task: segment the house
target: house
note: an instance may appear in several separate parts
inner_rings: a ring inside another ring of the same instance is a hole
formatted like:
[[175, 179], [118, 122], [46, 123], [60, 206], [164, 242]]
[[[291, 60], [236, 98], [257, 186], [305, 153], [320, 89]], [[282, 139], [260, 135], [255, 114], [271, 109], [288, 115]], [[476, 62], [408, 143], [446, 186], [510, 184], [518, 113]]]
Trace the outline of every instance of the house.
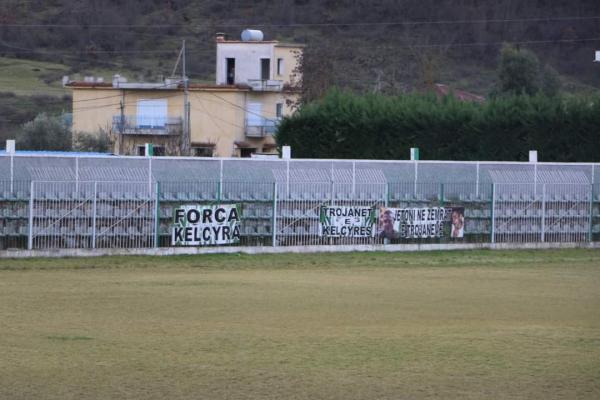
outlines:
[[278, 153], [273, 135], [281, 118], [291, 113], [293, 104], [297, 100], [298, 62], [303, 49], [303, 45], [283, 43], [275, 40], [263, 40], [263, 32], [246, 30], [242, 34], [242, 40], [228, 40], [224, 34], [216, 34], [216, 84], [187, 83], [183, 79], [169, 78], [157, 83], [129, 82], [121, 75], [115, 75], [111, 82], [105, 82], [100, 78], [87, 78], [83, 81], [67, 81], [65, 85], [73, 90], [73, 127], [74, 137], [80, 132], [98, 135], [103, 131], [108, 133], [113, 144], [113, 153], [123, 155], [144, 155], [146, 142], [153, 144], [155, 155], [178, 155], [234, 157], [248, 157], [255, 153]]

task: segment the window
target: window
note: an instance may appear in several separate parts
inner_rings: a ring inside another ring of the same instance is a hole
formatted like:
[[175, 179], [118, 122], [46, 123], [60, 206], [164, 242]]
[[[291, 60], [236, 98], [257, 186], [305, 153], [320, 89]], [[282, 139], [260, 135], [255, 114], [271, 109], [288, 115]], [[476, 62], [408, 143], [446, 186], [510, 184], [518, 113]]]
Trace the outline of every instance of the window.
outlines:
[[240, 151], [240, 156], [243, 158], [250, 158], [252, 154], [253, 154], [256, 152], [256, 148], [241, 148]]
[[136, 127], [143, 129], [164, 129], [167, 119], [167, 111], [168, 105], [166, 99], [143, 99], [137, 101]]
[[231, 85], [235, 84], [235, 58], [227, 58], [226, 61], [226, 84]]
[[270, 78], [270, 59], [261, 59], [261, 79], [264, 80], [269, 80]]
[[247, 126], [263, 126], [262, 109], [262, 103], [248, 103], [247, 107], [246, 122]]
[[283, 107], [283, 103], [277, 103], [276, 106], [276, 117], [278, 118], [282, 118]]
[[193, 157], [213, 157], [213, 153], [214, 149], [213, 147], [193, 147], [191, 148], [192, 152]]
[[[166, 155], [166, 151], [164, 146], [160, 146], [154, 145], [151, 144], [152, 148], [152, 155], [155, 156], [164, 156]], [[136, 152], [138, 156], [146, 156], [146, 146], [144, 145], [139, 145], [137, 146], [136, 147]]]
[[283, 75], [284, 73], [284, 59], [282, 58], [278, 58], [277, 61], [277, 74], [279, 75]]

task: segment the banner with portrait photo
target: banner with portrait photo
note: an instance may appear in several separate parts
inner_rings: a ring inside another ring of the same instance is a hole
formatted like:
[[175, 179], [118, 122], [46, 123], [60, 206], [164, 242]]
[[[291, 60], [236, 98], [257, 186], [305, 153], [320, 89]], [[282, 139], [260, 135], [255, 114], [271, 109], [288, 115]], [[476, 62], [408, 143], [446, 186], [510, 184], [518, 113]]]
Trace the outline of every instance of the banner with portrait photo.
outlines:
[[378, 225], [376, 235], [381, 238], [388, 239], [403, 239], [436, 238], [447, 236], [455, 238], [462, 238], [464, 235], [464, 207], [440, 207], [418, 208], [390, 208], [382, 207], [379, 211]]
[[328, 237], [373, 237], [376, 218], [374, 208], [357, 206], [358, 207], [340, 206], [324, 206], [320, 208], [319, 229], [319, 236]]

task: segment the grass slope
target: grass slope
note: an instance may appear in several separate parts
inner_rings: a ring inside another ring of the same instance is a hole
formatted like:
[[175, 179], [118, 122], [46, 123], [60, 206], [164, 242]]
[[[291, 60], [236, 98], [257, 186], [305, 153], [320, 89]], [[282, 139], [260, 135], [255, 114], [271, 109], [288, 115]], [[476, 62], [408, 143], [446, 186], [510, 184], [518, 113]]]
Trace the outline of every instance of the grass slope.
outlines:
[[0, 260], [0, 398], [92, 399], [107, 398], [150, 399], [208, 398], [213, 399], [294, 399], [501, 398], [594, 399], [600, 397], [600, 251], [567, 250], [563, 251], [447, 252], [398, 254], [271, 255], [267, 256], [224, 255], [167, 257], [112, 257], [85, 259]]
[[43, 95], [59, 96], [70, 93], [67, 89], [62, 88], [61, 82], [62, 76], [68, 74], [68, 67], [61, 64], [20, 59], [0, 57], [0, 86], [3, 92], [12, 92], [18, 95], [45, 94]]

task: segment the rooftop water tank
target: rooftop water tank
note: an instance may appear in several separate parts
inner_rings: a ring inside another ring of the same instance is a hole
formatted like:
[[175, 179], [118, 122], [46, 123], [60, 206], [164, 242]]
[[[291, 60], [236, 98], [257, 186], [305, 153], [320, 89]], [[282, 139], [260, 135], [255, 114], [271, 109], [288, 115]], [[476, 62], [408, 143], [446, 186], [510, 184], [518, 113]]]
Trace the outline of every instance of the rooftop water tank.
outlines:
[[246, 29], [242, 32], [241, 37], [242, 41], [248, 42], [249, 41], [262, 41], [264, 37], [263, 32], [259, 30], [254, 30]]

